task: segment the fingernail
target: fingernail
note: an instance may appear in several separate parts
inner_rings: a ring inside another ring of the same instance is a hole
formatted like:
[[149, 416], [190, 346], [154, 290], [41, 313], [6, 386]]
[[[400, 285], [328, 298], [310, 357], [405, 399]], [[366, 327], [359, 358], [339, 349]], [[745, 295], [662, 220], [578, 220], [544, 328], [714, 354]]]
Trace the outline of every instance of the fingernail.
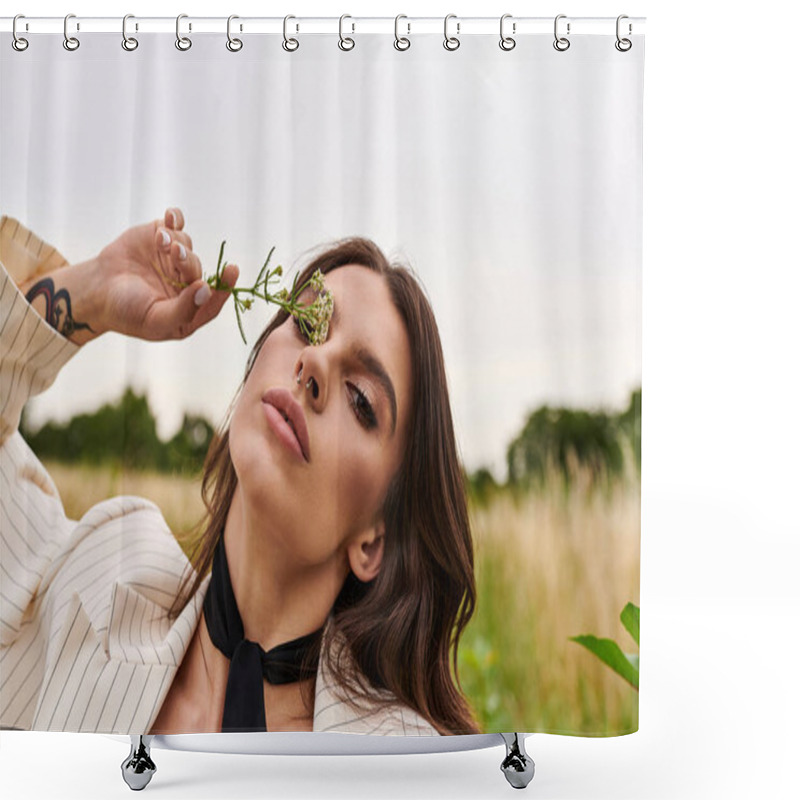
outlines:
[[162, 246], [165, 246], [171, 243], [171, 239], [169, 235], [166, 231], [162, 230], [161, 232]]
[[197, 306], [201, 306], [210, 298], [211, 294], [211, 290], [208, 284], [206, 283], [197, 291], [194, 297], [194, 301]]
[[170, 222], [170, 226], [174, 228], [176, 225], [176, 221], [175, 214], [173, 211], [169, 211]]
[[182, 244], [179, 243], [179, 259], [182, 260], [186, 260], [187, 256], [187, 254], [185, 248]]

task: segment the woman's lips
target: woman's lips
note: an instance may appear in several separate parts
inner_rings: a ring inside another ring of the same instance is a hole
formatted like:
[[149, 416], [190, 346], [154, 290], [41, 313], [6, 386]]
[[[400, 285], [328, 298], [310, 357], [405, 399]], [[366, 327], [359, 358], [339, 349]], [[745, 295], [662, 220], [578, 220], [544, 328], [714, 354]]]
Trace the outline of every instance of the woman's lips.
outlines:
[[273, 405], [268, 402], [262, 402], [265, 414], [272, 429], [280, 440], [293, 452], [296, 454], [299, 459], [305, 463], [306, 460], [304, 456], [299, 442], [294, 430], [289, 423], [284, 418], [281, 412]]
[[289, 390], [282, 387], [273, 387], [266, 391], [262, 397], [262, 403], [267, 404], [274, 408], [289, 428], [300, 449], [301, 454], [306, 462], [310, 460], [310, 446], [309, 437], [304, 410]]

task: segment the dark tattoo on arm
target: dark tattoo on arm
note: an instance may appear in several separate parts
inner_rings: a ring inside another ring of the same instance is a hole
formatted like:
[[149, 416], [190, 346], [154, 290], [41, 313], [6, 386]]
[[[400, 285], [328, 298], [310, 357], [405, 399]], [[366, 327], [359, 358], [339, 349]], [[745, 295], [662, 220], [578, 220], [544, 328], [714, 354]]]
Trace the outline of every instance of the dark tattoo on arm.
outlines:
[[40, 294], [44, 296], [46, 304], [44, 319], [57, 331], [67, 338], [71, 336], [78, 330], [86, 329], [94, 333], [93, 329], [86, 323], [77, 322], [73, 319], [69, 292], [63, 288], [56, 292], [52, 278], [45, 278], [32, 286], [26, 295], [26, 300], [32, 305], [35, 298]]

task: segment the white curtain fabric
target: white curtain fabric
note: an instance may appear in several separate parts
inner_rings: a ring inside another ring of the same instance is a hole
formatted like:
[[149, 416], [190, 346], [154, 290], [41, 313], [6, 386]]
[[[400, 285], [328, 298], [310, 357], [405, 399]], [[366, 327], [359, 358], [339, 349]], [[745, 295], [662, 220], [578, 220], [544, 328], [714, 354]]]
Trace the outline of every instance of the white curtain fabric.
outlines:
[[[272, 244], [275, 261], [290, 269], [313, 246], [345, 235], [362, 234], [412, 265], [429, 293], [440, 327], [453, 396], [454, 417], [466, 467], [489, 466], [501, 479], [505, 472], [504, 449], [530, 409], [543, 403], [624, 408], [630, 391], [641, 383], [641, 147], [643, 36], [627, 54], [616, 51], [613, 36], [573, 36], [569, 51], [556, 53], [550, 36], [525, 36], [511, 52], [500, 51], [496, 36], [465, 36], [457, 52], [446, 52], [440, 35], [416, 35], [408, 52], [397, 52], [385, 34], [361, 35], [351, 53], [339, 51], [336, 35], [303, 36], [297, 53], [285, 53], [277, 36], [246, 37], [241, 53], [229, 53], [223, 35], [196, 36], [190, 51], [178, 52], [173, 34], [143, 34], [138, 50], [125, 53], [116, 34], [86, 34], [78, 51], [66, 52], [58, 35], [38, 37], [25, 53], [3, 48], [0, 185], [4, 213], [19, 218], [73, 261], [90, 257], [127, 226], [157, 217], [169, 204], [181, 206], [206, 272], [214, 271], [220, 242], [227, 239], [226, 258], [243, 269], [240, 286], [251, 285]], [[195, 348], [106, 337], [93, 345], [93, 358], [75, 359], [52, 392], [31, 402], [31, 421], [65, 417], [116, 397], [124, 381], [146, 391], [158, 414], [159, 433], [166, 438], [178, 428], [184, 407], [219, 417], [230, 402], [229, 389], [240, 377], [247, 354], [228, 308], [229, 323], [198, 331]], [[260, 331], [272, 310], [258, 309], [243, 318], [249, 342]]]

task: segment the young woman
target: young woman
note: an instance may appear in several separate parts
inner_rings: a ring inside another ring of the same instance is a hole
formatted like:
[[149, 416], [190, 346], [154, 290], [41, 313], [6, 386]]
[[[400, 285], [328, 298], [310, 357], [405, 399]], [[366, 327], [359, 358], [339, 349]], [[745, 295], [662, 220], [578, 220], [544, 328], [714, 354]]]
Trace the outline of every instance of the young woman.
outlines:
[[[299, 275], [299, 287], [319, 268], [334, 299], [334, 314], [325, 342], [311, 345], [295, 317], [280, 309], [254, 346], [228, 415], [207, 456], [202, 488], [207, 511], [200, 543], [189, 561], [173, 549], [150, 562], [146, 576], [96, 565], [99, 551], [119, 566], [122, 546], [131, 565], [161, 547], [165, 525], [135, 498], [110, 511], [124, 533], [88, 515], [64, 537], [46, 542], [54, 550], [46, 563], [24, 562], [34, 536], [48, 537], [36, 520], [13, 521], [22, 491], [3, 469], [12, 501], [3, 520], [3, 544], [25, 575], [59, 573], [48, 584], [52, 599], [34, 577], [32, 589], [3, 603], [14, 610], [4, 622], [3, 659], [19, 676], [0, 685], [0, 721], [5, 726], [108, 730], [130, 733], [178, 733], [227, 730], [335, 730], [367, 733], [456, 734], [479, 732], [457, 683], [457, 643], [474, 610], [475, 592], [472, 545], [437, 326], [426, 296], [407, 269], [390, 265], [372, 241], [352, 237], [320, 253]], [[78, 346], [108, 330], [145, 339], [185, 338], [217, 315], [230, 292], [208, 289], [179, 209], [168, 209], [164, 219], [129, 229], [91, 261], [69, 266], [51, 254], [48, 271], [39, 266], [9, 270], [17, 285], [3, 288], [0, 310], [14, 291], [50, 325], [35, 327], [28, 346], [13, 352], [25, 322], [4, 326], [0, 386], [10, 391], [2, 419], [2, 460], [32, 459], [15, 429], [26, 394], [43, 389], [71, 350], [47, 361], [48, 373], [15, 380], [47, 345], [42, 336], [59, 336]], [[19, 685], [24, 646], [49, 662], [36, 693]], [[86, 667], [69, 709], [54, 690], [60, 680], [77, 682], [75, 666], [98, 659], [96, 691]], [[0, 239], [18, 245], [24, 237], [5, 220]], [[118, 670], [111, 676], [115, 648], [118, 661], [131, 671], [123, 694]], [[222, 279], [234, 286], [239, 269], [228, 265]], [[143, 686], [135, 711], [130, 687], [138, 680]], [[85, 643], [73, 642], [81, 620], [86, 621]], [[70, 619], [68, 597], [81, 600]], [[315, 292], [309, 286], [300, 301], [312, 302]], [[75, 585], [96, 567], [93, 582]]]

